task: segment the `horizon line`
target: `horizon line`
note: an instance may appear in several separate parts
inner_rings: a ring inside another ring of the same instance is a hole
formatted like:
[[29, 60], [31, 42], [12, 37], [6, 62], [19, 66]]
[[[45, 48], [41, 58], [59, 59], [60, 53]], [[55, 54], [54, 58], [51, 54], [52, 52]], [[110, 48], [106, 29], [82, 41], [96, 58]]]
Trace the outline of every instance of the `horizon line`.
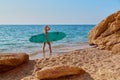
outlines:
[[89, 24], [88, 23], [84, 24], [86, 23], [80, 24], [63, 24], [65, 23], [61, 24], [63, 23], [59, 24], [55, 23], [57, 24], [0, 24], [1, 25], [96, 25], [97, 24], [93, 24], [89, 23]]

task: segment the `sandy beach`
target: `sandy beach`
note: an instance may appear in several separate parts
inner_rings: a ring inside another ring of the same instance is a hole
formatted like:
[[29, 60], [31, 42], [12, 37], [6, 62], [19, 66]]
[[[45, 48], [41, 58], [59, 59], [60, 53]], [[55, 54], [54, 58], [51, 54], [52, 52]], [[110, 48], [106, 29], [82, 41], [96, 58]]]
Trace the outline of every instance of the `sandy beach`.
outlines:
[[79, 67], [83, 69], [86, 73], [82, 75], [72, 76], [65, 77], [58, 79], [54, 79], [57, 80], [118, 80], [120, 79], [119, 74], [120, 76], [120, 62], [119, 57], [120, 59], [120, 54], [112, 54], [111, 51], [104, 50], [100, 50], [96, 48], [86, 48], [84, 49], [79, 49], [68, 52], [62, 54], [56, 55], [54, 55], [51, 57], [32, 60], [29, 61], [29, 62], [22, 65], [14, 69], [4, 73], [0, 74], [0, 80], [19, 80], [23, 78], [28, 76], [32, 78], [33, 78], [34, 73], [42, 68], [47, 67], [58, 65], [65, 64], [70, 65], [74, 65]]
[[120, 80], [120, 0], [80, 0], [1, 0], [0, 3], [0, 80]]

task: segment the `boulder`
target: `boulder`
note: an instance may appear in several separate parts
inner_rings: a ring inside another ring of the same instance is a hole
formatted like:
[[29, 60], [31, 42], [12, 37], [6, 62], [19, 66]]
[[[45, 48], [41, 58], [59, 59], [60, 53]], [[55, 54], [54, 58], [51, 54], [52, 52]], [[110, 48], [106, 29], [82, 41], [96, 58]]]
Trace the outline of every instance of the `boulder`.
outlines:
[[119, 11], [117, 12], [116, 12], [107, 17], [94, 27], [88, 34], [88, 41], [90, 45], [95, 45], [100, 49], [105, 49], [113, 51], [115, 53], [120, 51], [120, 45], [117, 44], [120, 44], [120, 11]]
[[16, 53], [18, 54], [12, 53], [0, 53], [0, 72], [4, 72], [14, 68], [29, 60], [29, 56], [27, 54], [23, 53]]
[[43, 69], [36, 72], [35, 76], [40, 79], [50, 79], [62, 77], [70, 75], [81, 74], [85, 73], [86, 72], [82, 69], [78, 67], [66, 65], [58, 65], [56, 66], [44, 68]]

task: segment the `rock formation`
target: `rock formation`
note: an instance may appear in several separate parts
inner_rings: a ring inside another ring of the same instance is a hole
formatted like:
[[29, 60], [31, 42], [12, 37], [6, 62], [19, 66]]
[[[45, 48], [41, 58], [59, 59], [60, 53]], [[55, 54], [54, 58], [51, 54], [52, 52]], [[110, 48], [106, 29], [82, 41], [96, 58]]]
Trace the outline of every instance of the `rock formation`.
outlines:
[[11, 53], [0, 53], [0, 72], [8, 71], [8, 70], [12, 69], [25, 62], [29, 60], [29, 56], [27, 54], [23, 53], [17, 53], [19, 54]]
[[114, 13], [107, 17], [98, 24], [89, 32], [88, 36], [88, 40], [90, 45], [96, 45], [99, 49], [103, 49], [112, 50], [113, 53], [117, 53], [120, 52], [120, 11], [119, 11], [115, 13]]
[[47, 79], [58, 78], [64, 76], [73, 75], [78, 74], [82, 74], [86, 72], [82, 69], [79, 68], [79, 67], [64, 65], [58, 65], [56, 66], [44, 68], [43, 69], [36, 72], [36, 77], [40, 79]]
[[[49, 67], [45, 67], [40, 70], [36, 71], [34, 75], [25, 77], [22, 79], [20, 80], [55, 80], [53, 79], [57, 80], [60, 79], [58, 80], [63, 80], [58, 78], [60, 78], [65, 77], [71, 75], [79, 75], [77, 74], [81, 75], [85, 74], [85, 71], [82, 69], [78, 67], [69, 65], [57, 65], [55, 66]], [[73, 80], [72, 78], [71, 80]]]

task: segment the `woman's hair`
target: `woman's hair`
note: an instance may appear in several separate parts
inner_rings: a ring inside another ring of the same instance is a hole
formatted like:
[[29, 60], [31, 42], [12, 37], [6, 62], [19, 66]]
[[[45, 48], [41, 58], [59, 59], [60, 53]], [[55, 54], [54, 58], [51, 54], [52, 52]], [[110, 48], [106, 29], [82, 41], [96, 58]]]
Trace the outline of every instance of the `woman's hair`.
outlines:
[[45, 27], [48, 27], [48, 25], [45, 25]]

